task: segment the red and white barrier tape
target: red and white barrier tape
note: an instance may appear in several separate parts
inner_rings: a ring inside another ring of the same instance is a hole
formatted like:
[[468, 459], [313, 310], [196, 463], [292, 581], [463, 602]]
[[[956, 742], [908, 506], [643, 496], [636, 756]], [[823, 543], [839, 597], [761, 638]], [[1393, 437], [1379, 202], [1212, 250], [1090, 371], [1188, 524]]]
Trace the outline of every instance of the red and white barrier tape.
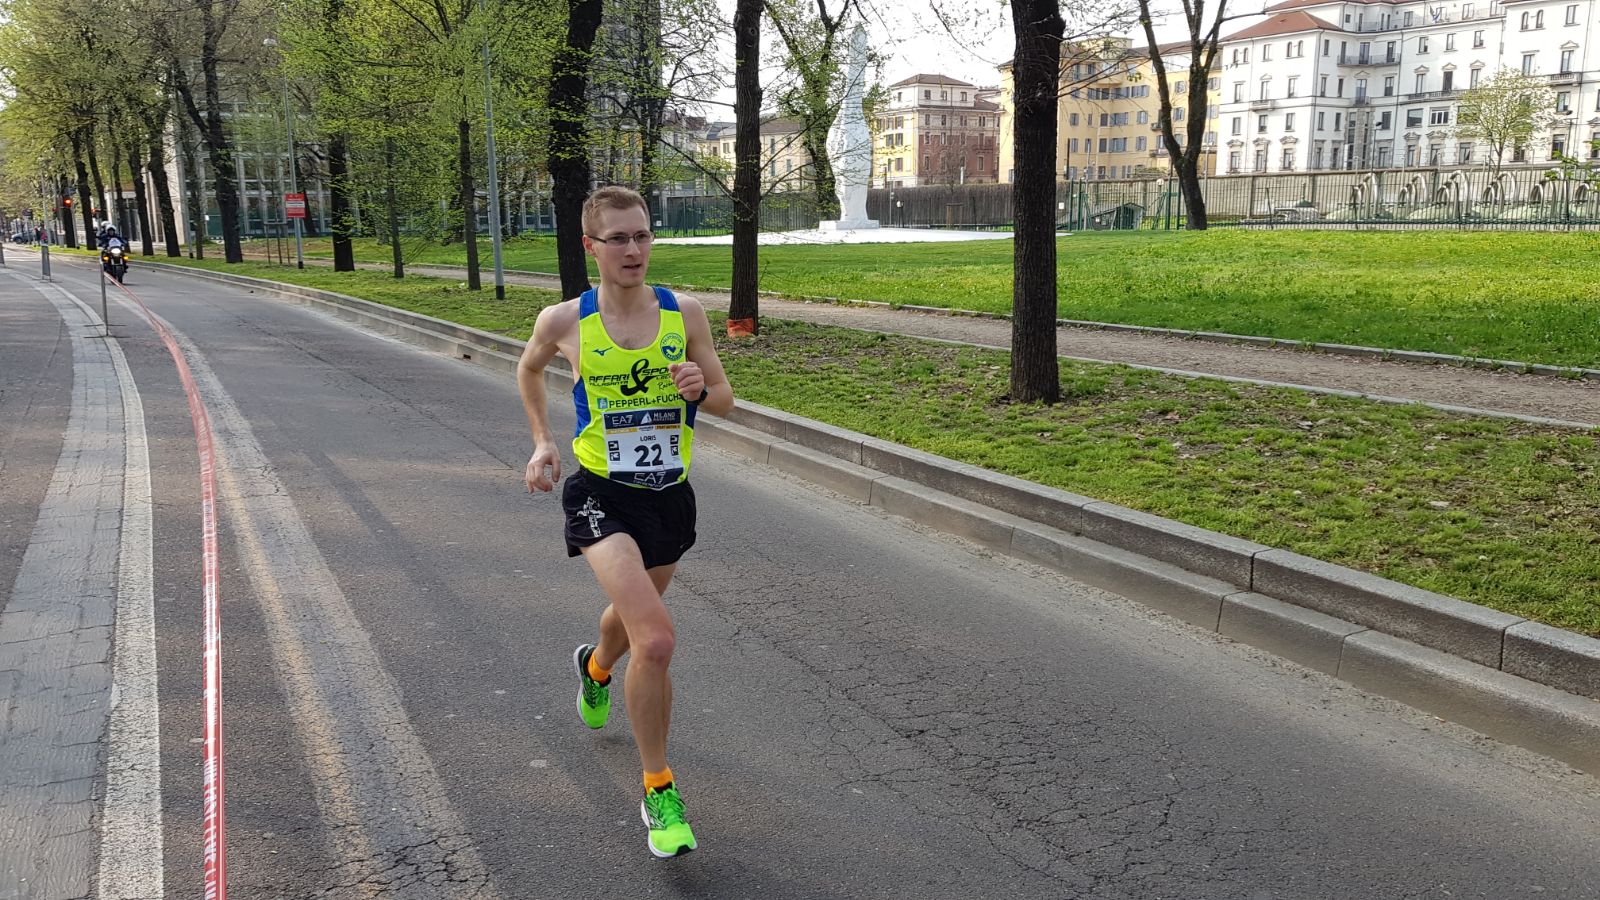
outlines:
[[223, 724], [221, 705], [219, 575], [214, 444], [208, 415], [182, 351], [169, 331], [138, 296], [121, 284], [111, 281], [137, 304], [172, 356], [184, 388], [198, 448], [201, 475], [204, 636], [204, 754], [203, 779], [204, 829], [204, 897], [208, 900], [226, 900], [226, 850], [224, 814]]

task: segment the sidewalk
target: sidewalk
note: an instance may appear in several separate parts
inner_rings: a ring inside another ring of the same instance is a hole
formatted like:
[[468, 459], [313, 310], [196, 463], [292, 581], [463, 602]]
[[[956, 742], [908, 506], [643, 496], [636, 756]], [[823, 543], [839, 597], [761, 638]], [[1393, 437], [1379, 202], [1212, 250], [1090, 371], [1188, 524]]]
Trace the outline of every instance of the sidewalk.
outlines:
[[[1600, 428], [1600, 381], [1356, 358], [1292, 349], [1274, 349], [1078, 327], [1058, 328], [1058, 352], [1064, 357], [1146, 366], [1198, 374], [1248, 379], [1475, 409], [1490, 413], [1558, 419]], [[1008, 320], [938, 314], [883, 307], [785, 300], [762, 295], [759, 305], [763, 316], [911, 335], [1009, 349], [1012, 323]], [[507, 271], [506, 283], [553, 289], [560, 288], [557, 276]], [[700, 300], [707, 308], [727, 311], [731, 299], [725, 291], [679, 290], [680, 294]], [[442, 278], [463, 278], [464, 267], [408, 265], [407, 273]], [[387, 264], [360, 264], [361, 268], [389, 271]], [[331, 260], [307, 258], [307, 264], [331, 265]], [[492, 270], [484, 273], [485, 286], [492, 286]]]

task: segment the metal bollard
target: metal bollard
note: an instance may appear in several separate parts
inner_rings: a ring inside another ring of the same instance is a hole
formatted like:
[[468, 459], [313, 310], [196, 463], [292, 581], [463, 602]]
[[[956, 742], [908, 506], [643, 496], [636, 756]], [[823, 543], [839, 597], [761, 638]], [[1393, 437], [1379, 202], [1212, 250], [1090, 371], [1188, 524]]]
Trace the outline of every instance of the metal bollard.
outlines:
[[40, 244], [41, 265], [42, 271], [42, 277], [47, 281], [51, 281], [51, 276], [49, 256], [49, 245], [48, 240]]

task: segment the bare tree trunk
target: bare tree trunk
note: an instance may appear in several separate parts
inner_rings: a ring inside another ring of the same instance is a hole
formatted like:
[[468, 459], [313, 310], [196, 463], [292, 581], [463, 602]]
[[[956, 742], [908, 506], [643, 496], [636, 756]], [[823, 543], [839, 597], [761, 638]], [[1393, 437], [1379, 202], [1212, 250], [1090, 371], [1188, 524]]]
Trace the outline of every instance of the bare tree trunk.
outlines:
[[1056, 339], [1057, 297], [1055, 212], [1055, 165], [1061, 42], [1065, 31], [1058, 0], [1011, 0], [1016, 43], [1014, 69], [1016, 114], [1013, 120], [1016, 173], [1013, 200], [1015, 222], [1012, 357], [1010, 396], [1013, 401], [1053, 404], [1060, 400], [1060, 373]]
[[[342, 132], [330, 136], [327, 165], [331, 216], [330, 229], [332, 235], [335, 271], [354, 271], [356, 267], [353, 249], [353, 223], [351, 215], [351, 192], [347, 140]], [[392, 164], [389, 168], [392, 178]]]
[[95, 127], [91, 124], [85, 126], [85, 135], [84, 140], [94, 192], [93, 199], [85, 211], [90, 217], [90, 221], [98, 214], [103, 214], [105, 210], [106, 193], [97, 155]]
[[568, 0], [568, 23], [566, 41], [552, 66], [549, 108], [553, 132], [548, 153], [548, 168], [553, 180], [552, 196], [557, 224], [556, 244], [563, 297], [573, 298], [589, 289], [587, 258], [582, 246], [581, 209], [590, 191], [591, 180], [588, 140], [588, 109], [587, 92], [593, 42], [601, 22], [603, 0]]
[[208, 209], [205, 199], [202, 180], [198, 172], [196, 148], [191, 137], [188, 119], [180, 114], [178, 118], [180, 146], [184, 161], [186, 184], [180, 189], [186, 189], [190, 198], [188, 204], [192, 254], [194, 259], [203, 259], [208, 235], [207, 221]]
[[476, 195], [472, 162], [471, 122], [464, 118], [458, 121], [458, 160], [459, 186], [463, 216], [463, 238], [466, 250], [466, 264], [468, 272], [468, 290], [481, 290], [477, 241]]
[[[90, 194], [90, 186], [82, 152], [86, 145], [92, 143], [92, 131], [85, 127], [75, 132], [71, 140], [74, 152], [74, 160], [77, 178], [78, 206], [84, 225], [85, 244], [90, 249], [95, 249], [95, 231], [93, 217], [94, 201]], [[75, 247], [76, 243], [69, 226], [69, 247]]]
[[178, 232], [172, 194], [165, 166], [165, 153], [162, 139], [165, 128], [166, 115], [163, 106], [160, 111], [145, 116], [147, 151], [146, 166], [155, 192], [167, 257], [178, 257], [182, 255], [182, 242]]
[[760, 24], [763, 6], [761, 0], [738, 0], [734, 17], [735, 83], [735, 171], [733, 197], [734, 226], [732, 254], [732, 287], [728, 323], [728, 334], [759, 335], [758, 274], [758, 233], [760, 225], [760, 185], [759, 181], [761, 88], [759, 78]]
[[127, 151], [131, 178], [135, 195], [141, 242], [141, 254], [146, 257], [154, 255], [153, 238], [146, 186], [141, 174], [142, 165], [140, 160], [137, 139], [129, 139], [127, 146]]
[[396, 279], [404, 278], [404, 260], [399, 235], [399, 211], [396, 193], [395, 156], [395, 140], [390, 136], [385, 138], [385, 199], [387, 222], [392, 253], [393, 275]]

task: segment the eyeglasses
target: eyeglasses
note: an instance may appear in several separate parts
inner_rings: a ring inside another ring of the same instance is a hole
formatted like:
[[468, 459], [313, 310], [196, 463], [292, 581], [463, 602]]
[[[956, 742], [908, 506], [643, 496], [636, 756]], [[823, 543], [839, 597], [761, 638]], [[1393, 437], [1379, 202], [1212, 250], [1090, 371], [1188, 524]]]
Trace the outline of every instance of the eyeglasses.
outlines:
[[650, 246], [654, 238], [653, 233], [646, 231], [628, 235], [613, 235], [606, 237], [590, 236], [592, 240], [604, 243], [612, 247], [620, 249], [625, 247], [631, 242], [635, 243], [642, 248]]

